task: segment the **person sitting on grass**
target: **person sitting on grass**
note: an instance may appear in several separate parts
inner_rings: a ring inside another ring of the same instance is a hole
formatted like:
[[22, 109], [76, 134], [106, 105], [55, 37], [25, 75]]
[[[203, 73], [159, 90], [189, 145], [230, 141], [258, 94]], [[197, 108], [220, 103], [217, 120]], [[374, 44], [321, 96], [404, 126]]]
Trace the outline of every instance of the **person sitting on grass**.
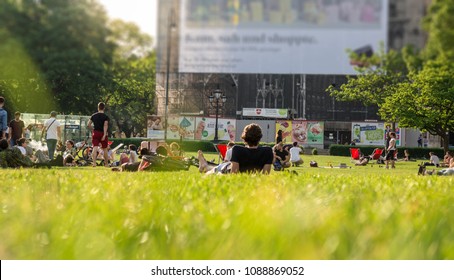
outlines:
[[404, 159], [402, 160], [406, 161], [410, 161], [410, 155], [407, 149], [405, 150], [404, 151]]
[[14, 168], [27, 167], [31, 167], [33, 166], [33, 162], [27, 157], [23, 155], [19, 149], [15, 147], [11, 148], [9, 148], [8, 140], [5, 138], [1, 140], [0, 141], [0, 166], [3, 168]]
[[227, 145], [227, 150], [224, 158], [224, 162], [230, 162], [232, 155], [232, 149], [235, 145], [236, 144], [232, 141], [228, 141], [230, 142]]
[[362, 156], [355, 164], [355, 166], [366, 166], [368, 163], [370, 159], [370, 157], [368, 156]]
[[26, 148], [27, 144], [26, 138], [19, 138], [18, 140], [17, 138], [16, 144], [18, 145], [14, 146], [14, 147], [18, 148], [25, 157], [27, 154]]
[[450, 167], [451, 159], [452, 161], [453, 157], [452, 152], [448, 151], [447, 151], [444, 157], [442, 165], [444, 167]]
[[301, 148], [299, 147], [297, 142], [293, 142], [293, 147], [289, 149], [290, 155], [290, 161], [293, 166], [298, 166], [304, 162], [301, 158], [300, 155], [303, 152]]
[[424, 165], [427, 166], [434, 166], [439, 167], [440, 163], [440, 160], [437, 155], [432, 152], [429, 152], [430, 159], [429, 162], [425, 162]]
[[290, 156], [288, 152], [284, 149], [284, 146], [282, 142], [277, 144], [274, 147], [274, 154], [275, 158], [274, 165], [276, 170], [282, 170], [282, 169], [290, 167]]
[[260, 147], [259, 142], [262, 137], [262, 130], [258, 124], [253, 123], [246, 126], [243, 131], [241, 137], [247, 146], [239, 146], [237, 145], [232, 148], [232, 157], [230, 162], [226, 162], [216, 166], [210, 166], [204, 157], [202, 151], [198, 151], [199, 168], [200, 172], [205, 172], [208, 174], [239, 173], [259, 173], [268, 174], [270, 173], [274, 155], [272, 149], [269, 147]]
[[67, 140], [65, 143], [66, 148], [64, 152], [63, 153], [63, 166], [74, 166], [75, 164], [75, 158], [77, 154], [77, 150], [76, 150], [74, 141], [70, 140]]

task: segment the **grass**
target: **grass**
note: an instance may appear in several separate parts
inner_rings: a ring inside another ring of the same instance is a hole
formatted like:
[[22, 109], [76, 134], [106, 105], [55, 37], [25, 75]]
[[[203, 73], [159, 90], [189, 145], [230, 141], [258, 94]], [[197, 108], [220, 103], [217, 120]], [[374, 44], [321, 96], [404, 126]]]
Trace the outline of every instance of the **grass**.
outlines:
[[396, 170], [387, 170], [377, 165], [345, 169], [333, 168], [308, 168], [308, 161], [317, 160], [320, 166], [337, 165], [343, 162], [351, 166], [349, 158], [304, 155], [305, 165], [294, 169], [298, 175], [287, 172], [274, 172], [269, 176], [253, 175], [203, 176], [193, 167], [188, 172], [132, 173], [116, 173], [104, 168], [63, 168], [47, 170], [26, 169], [20, 170], [1, 170], [2, 182], [0, 189], [0, 259], [454, 259], [454, 177], [417, 176], [417, 162], [398, 162]]

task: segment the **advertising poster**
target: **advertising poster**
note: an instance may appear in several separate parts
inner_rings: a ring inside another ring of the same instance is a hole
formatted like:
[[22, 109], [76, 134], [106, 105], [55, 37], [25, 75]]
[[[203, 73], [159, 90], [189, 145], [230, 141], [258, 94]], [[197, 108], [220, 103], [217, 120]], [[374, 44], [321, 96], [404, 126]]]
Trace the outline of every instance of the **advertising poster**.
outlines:
[[289, 144], [293, 143], [292, 140], [292, 121], [288, 120], [284, 120], [280, 121], [276, 121], [276, 134], [278, 130], [282, 130], [283, 132], [283, 142]]
[[177, 139], [190, 140], [194, 140], [194, 134], [196, 118], [195, 117], [181, 116], [172, 116], [168, 118], [167, 139]]
[[288, 109], [265, 108], [243, 108], [243, 116], [260, 117], [272, 118], [287, 119], [288, 117]]
[[350, 49], [359, 55], [365, 54], [369, 56], [380, 50], [380, 42], [387, 46], [388, 24], [388, 0], [345, 0], [339, 1], [323, 0], [282, 0], [278, 1], [260, 0], [241, 1], [237, 0], [181, 0], [180, 15], [179, 68], [180, 72], [193, 73], [259, 73], [282, 74], [357, 74], [354, 68], [359, 62], [351, 61], [346, 49]]
[[155, 140], [159, 140], [164, 139], [164, 120], [161, 116], [153, 115], [147, 115], [147, 138]]
[[307, 122], [305, 121], [292, 121], [292, 142], [297, 142], [300, 144], [306, 144], [307, 142]]
[[[216, 119], [214, 118], [202, 117], [196, 117], [196, 124], [194, 134], [194, 140], [214, 140], [215, 132], [215, 125]], [[236, 119], [224, 119], [218, 118], [218, 140], [227, 141], [235, 141], [236, 127]]]
[[[396, 141], [396, 145], [397, 147], [401, 146], [401, 140], [403, 136], [403, 132], [399, 127], [398, 123], [395, 124]], [[391, 123], [385, 123], [385, 128], [384, 141], [386, 141], [387, 134], [390, 130], [391, 132], [392, 125]]]
[[385, 130], [384, 123], [352, 123], [352, 138], [354, 142], [358, 145], [384, 146], [384, 138]]
[[307, 144], [318, 144], [323, 145], [324, 135], [324, 122], [307, 122]]
[[292, 123], [292, 142], [297, 142], [301, 145], [302, 144], [313, 144], [322, 145], [324, 136], [324, 122], [312, 121], [293, 120]]

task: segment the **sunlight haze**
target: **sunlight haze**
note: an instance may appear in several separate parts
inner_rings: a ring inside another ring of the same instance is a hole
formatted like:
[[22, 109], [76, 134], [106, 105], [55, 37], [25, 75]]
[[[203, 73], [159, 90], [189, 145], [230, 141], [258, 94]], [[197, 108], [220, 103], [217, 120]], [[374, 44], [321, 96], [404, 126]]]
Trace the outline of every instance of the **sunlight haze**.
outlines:
[[118, 18], [129, 22], [133, 22], [137, 24], [143, 32], [149, 34], [155, 39], [157, 31], [156, 32], [157, 20], [156, 14], [157, 12], [157, 0], [98, 0], [104, 6], [108, 13], [111, 18]]

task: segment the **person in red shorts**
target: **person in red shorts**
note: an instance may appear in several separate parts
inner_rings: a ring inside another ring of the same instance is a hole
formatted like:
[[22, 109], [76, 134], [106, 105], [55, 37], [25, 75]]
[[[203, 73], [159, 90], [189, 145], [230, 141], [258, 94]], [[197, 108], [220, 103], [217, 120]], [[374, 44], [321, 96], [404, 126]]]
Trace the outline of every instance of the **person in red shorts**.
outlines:
[[93, 149], [92, 153], [93, 167], [97, 166], [96, 165], [96, 161], [98, 152], [99, 145], [103, 149], [104, 161], [106, 167], [108, 167], [108, 153], [107, 149], [108, 145], [108, 139], [107, 132], [108, 128], [109, 118], [104, 112], [105, 108], [105, 103], [101, 102], [98, 105], [98, 111], [91, 116], [89, 121], [87, 125], [90, 130], [92, 130], [92, 139]]

